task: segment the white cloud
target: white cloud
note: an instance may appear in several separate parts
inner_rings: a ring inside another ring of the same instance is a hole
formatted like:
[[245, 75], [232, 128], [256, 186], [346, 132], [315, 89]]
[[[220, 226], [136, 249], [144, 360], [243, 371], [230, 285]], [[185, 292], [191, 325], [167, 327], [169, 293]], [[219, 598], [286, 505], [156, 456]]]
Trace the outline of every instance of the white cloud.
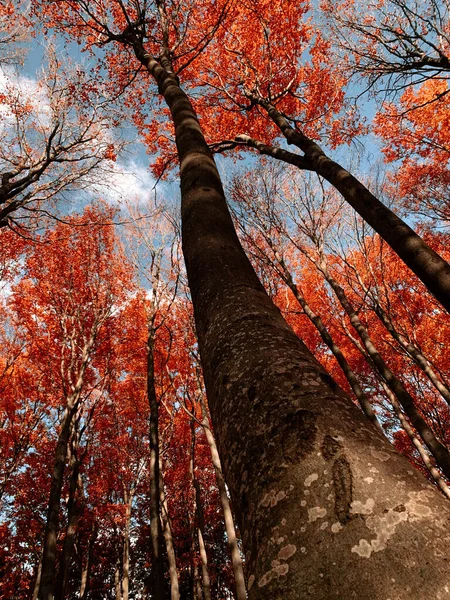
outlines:
[[110, 163], [111, 171], [105, 174], [105, 180], [96, 186], [96, 192], [111, 204], [119, 204], [125, 202], [129, 202], [132, 204], [145, 204], [154, 194], [155, 179], [152, 175], [149, 167], [132, 160], [125, 162]]

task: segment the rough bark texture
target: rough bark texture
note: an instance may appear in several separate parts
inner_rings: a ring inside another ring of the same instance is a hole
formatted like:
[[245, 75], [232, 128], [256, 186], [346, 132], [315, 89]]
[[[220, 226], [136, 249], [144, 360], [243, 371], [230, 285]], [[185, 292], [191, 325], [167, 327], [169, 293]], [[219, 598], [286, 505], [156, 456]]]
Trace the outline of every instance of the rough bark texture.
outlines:
[[175, 79], [137, 46], [137, 56], [154, 76], [173, 116], [181, 168], [183, 243], [210, 408], [225, 473], [243, 537], [249, 576], [249, 600], [349, 599], [372, 600], [449, 599], [448, 557], [450, 553], [450, 506], [367, 422], [366, 418], [340, 390], [290, 328], [266, 294], [239, 243], [227, 209], [220, 179], [191, 105]]

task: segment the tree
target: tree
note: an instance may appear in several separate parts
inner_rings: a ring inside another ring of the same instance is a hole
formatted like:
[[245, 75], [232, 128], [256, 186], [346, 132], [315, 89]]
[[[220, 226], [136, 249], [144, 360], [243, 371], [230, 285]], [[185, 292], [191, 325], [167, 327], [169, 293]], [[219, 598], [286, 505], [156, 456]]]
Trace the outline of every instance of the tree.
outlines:
[[0, 172], [0, 227], [8, 227], [19, 231], [30, 226], [34, 229], [39, 220], [52, 214], [65, 196], [66, 203], [71, 193], [99, 185], [101, 178], [111, 171], [111, 165], [124, 144], [118, 139], [113, 141], [111, 120], [113, 115], [108, 112], [108, 103], [101, 95], [101, 90], [88, 76], [82, 67], [72, 67], [66, 56], [64, 65], [53, 47], [49, 45], [44, 66], [39, 80], [34, 86], [12, 74], [6, 79], [6, 83], [0, 94], [0, 103], [5, 116], [4, 126], [1, 131]]

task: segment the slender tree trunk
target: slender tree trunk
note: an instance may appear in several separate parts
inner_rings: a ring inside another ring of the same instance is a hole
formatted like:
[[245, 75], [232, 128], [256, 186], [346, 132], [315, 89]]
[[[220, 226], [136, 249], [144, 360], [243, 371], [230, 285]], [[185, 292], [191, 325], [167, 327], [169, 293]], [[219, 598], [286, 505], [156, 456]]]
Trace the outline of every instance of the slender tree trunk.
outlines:
[[210, 449], [212, 461], [214, 467], [217, 485], [224, 517], [225, 527], [229, 547], [231, 556], [233, 570], [236, 587], [236, 596], [237, 600], [246, 600], [247, 596], [243, 567], [235, 530], [231, 507], [227, 492], [219, 455], [214, 437], [210, 427], [202, 389], [199, 384], [201, 409], [202, 411], [202, 423], [207, 441]]
[[[448, 598], [448, 556], [450, 552], [450, 505], [368, 424], [365, 416], [340, 389], [293, 332], [265, 292], [240, 245], [229, 214], [219, 176], [191, 104], [175, 79], [134, 40], [137, 57], [155, 78], [172, 114], [180, 164], [184, 255], [194, 307], [197, 332], [211, 414], [225, 474], [241, 530], [249, 577], [249, 600], [327, 600], [331, 597], [365, 600]], [[427, 563], [427, 569], [410, 568]]]
[[56, 546], [59, 523], [59, 512], [66, 456], [71, 432], [73, 418], [80, 400], [81, 393], [84, 383], [85, 372], [96, 337], [100, 323], [96, 322], [93, 327], [91, 334], [84, 347], [81, 354], [80, 367], [75, 385], [73, 387], [73, 391], [67, 398], [65, 411], [58, 438], [55, 455], [55, 460], [52, 475], [47, 513], [46, 530], [45, 529], [41, 584], [39, 592], [39, 600], [53, 600], [55, 583]]
[[353, 327], [358, 334], [375, 366], [389, 387], [398, 399], [408, 417], [435, 458], [446, 477], [450, 479], [450, 452], [436, 437], [417, 409], [413, 399], [400, 380], [391, 371], [378, 351], [369, 335], [367, 330], [361, 322], [355, 310], [351, 304], [343, 289], [329, 273], [326, 263], [323, 259], [315, 264], [333, 290], [335, 294], [348, 316]]
[[179, 600], [179, 584], [173, 540], [171, 523], [168, 508], [167, 500], [164, 493], [164, 487], [162, 477], [161, 463], [160, 465], [160, 500], [162, 521], [163, 533], [165, 541], [169, 567], [170, 584], [171, 596], [171, 600]]
[[129, 594], [129, 579], [130, 557], [130, 534], [131, 512], [131, 508], [133, 496], [130, 494], [129, 498], [126, 498], [126, 506], [125, 527], [123, 537], [123, 547], [122, 570], [122, 600], [128, 600]]
[[197, 535], [198, 545], [202, 568], [202, 585], [204, 600], [211, 600], [210, 580], [207, 555], [204, 540], [204, 514], [202, 505], [200, 484], [196, 476], [195, 471], [195, 422], [193, 418], [191, 420], [191, 434], [192, 438], [191, 447], [191, 458], [190, 467], [192, 483], [195, 493], [195, 513], [197, 524]]
[[434, 251], [400, 218], [379, 200], [360, 182], [340, 165], [328, 157], [319, 145], [291, 126], [283, 115], [270, 103], [250, 94], [251, 98], [266, 110], [269, 116], [278, 127], [289, 143], [295, 145], [305, 153], [304, 159], [309, 169], [314, 171], [335, 187], [355, 210], [391, 247], [405, 263], [421, 280], [449, 313], [450, 311], [450, 265]]
[[344, 322], [343, 324], [345, 332], [351, 341], [370, 365], [377, 379], [382, 387], [398, 418], [402, 427], [410, 439], [412, 443], [417, 450], [425, 466], [441, 491], [446, 496], [450, 499], [450, 490], [444, 480], [440, 473], [434, 466], [428, 453], [423, 445], [418, 438], [405, 415], [402, 411], [400, 404], [395, 395], [385, 382], [363, 345], [349, 332]]
[[122, 600], [121, 582], [119, 561], [117, 561], [114, 580], [115, 582], [115, 600]]
[[68, 582], [69, 574], [75, 539], [79, 515], [79, 508], [76, 496], [81, 486], [79, 470], [81, 465], [72, 452], [71, 460], [70, 461], [72, 469], [69, 486], [69, 497], [67, 507], [67, 513], [68, 522], [63, 546], [63, 550], [59, 569], [55, 595], [55, 600], [62, 600], [65, 598]]
[[422, 370], [447, 403], [450, 404], [450, 391], [447, 385], [442, 382], [426, 358], [415, 345], [408, 341], [395, 327], [391, 320], [381, 306], [376, 301], [375, 306], [375, 312], [391, 335]]
[[32, 600], [37, 600], [38, 598], [39, 589], [40, 585], [42, 568], [42, 555], [41, 557], [38, 566], [35, 583], [33, 590], [32, 596]]
[[82, 568], [81, 578], [80, 595], [80, 600], [86, 600], [89, 590], [89, 586], [91, 570], [93, 561], [94, 551], [94, 546], [96, 539], [98, 531], [98, 524], [94, 521], [92, 526], [91, 533], [89, 540], [89, 544], [85, 567]]
[[166, 584], [164, 573], [164, 566], [162, 557], [163, 539], [160, 516], [160, 489], [159, 432], [158, 401], [156, 395], [154, 371], [154, 355], [155, 333], [153, 325], [150, 318], [148, 328], [147, 353], [147, 393], [150, 410], [150, 423], [149, 427], [150, 439], [150, 527], [152, 570], [152, 594], [156, 600], [164, 600]]

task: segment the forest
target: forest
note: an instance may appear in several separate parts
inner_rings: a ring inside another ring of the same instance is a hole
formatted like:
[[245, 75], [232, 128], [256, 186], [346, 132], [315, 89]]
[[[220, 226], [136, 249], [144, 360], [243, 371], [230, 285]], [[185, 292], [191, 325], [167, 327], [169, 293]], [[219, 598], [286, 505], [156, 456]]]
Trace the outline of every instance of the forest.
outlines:
[[0, 600], [450, 600], [450, 352], [445, 341], [450, 332], [450, 0], [16, 0], [0, 2]]

